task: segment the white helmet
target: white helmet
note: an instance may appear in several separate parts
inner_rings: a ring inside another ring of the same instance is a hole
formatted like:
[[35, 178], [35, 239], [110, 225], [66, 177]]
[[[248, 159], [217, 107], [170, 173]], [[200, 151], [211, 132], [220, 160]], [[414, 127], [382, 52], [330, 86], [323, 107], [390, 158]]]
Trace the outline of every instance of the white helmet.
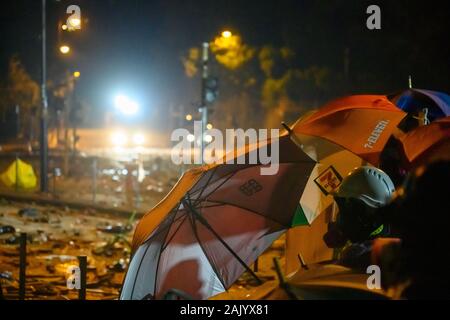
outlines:
[[360, 200], [369, 206], [375, 208], [385, 206], [391, 199], [395, 191], [395, 187], [389, 176], [383, 171], [377, 168], [369, 166], [362, 166], [353, 170], [342, 182], [337, 193], [333, 194], [337, 197], [346, 198], [355, 198]]

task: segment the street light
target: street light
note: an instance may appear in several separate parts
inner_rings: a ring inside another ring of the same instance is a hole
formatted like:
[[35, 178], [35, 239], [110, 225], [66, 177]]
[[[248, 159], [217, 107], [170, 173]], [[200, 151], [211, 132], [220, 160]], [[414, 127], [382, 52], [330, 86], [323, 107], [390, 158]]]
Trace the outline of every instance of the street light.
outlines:
[[59, 49], [62, 54], [68, 54], [70, 51], [70, 47], [66, 45], [61, 45]]
[[211, 123], [208, 123], [206, 127], [208, 130], [211, 130], [213, 127]]
[[221, 33], [222, 37], [226, 38], [230, 38], [232, 36], [232, 32], [228, 30], [226, 30]]
[[187, 137], [187, 141], [189, 142], [193, 142], [195, 140], [195, 136], [192, 134], [188, 134]]
[[75, 71], [73, 74], [73, 75], [75, 78], [79, 78], [81, 74], [80, 73], [79, 71]]
[[42, 22], [41, 37], [41, 56], [42, 60], [41, 71], [41, 89], [42, 109], [40, 123], [40, 143], [39, 141], [40, 149], [40, 192], [48, 192], [48, 130], [47, 124], [48, 110], [48, 104], [46, 83], [47, 79], [46, 70], [46, 60], [47, 56], [46, 49], [46, 0], [42, 0], [42, 11], [41, 13], [42, 17], [41, 24]]
[[126, 115], [133, 115], [137, 113], [139, 108], [139, 105], [128, 97], [123, 95], [117, 95], [115, 98], [115, 107], [122, 113]]
[[64, 24], [61, 26], [62, 30], [66, 31], [68, 28], [69, 27], [65, 24]]
[[191, 114], [187, 114], [185, 118], [187, 121], [191, 121], [193, 117], [192, 116]]
[[79, 29], [81, 24], [81, 20], [78, 18], [70, 18], [68, 21], [69, 24], [72, 29]]
[[204, 141], [208, 143], [212, 142], [213, 139], [211, 135], [207, 134], [204, 136]]

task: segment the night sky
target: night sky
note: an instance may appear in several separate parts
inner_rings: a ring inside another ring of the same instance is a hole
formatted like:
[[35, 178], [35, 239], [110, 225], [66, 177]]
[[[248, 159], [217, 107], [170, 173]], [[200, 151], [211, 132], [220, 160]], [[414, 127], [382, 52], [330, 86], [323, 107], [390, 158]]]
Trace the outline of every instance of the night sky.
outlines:
[[[49, 79], [57, 79], [67, 70], [81, 70], [78, 95], [91, 106], [93, 115], [99, 115], [111, 106], [113, 97], [117, 92], [124, 92], [137, 98], [148, 112], [143, 118], [152, 125], [163, 126], [157, 116], [172, 104], [193, 104], [198, 93], [192, 83], [184, 74], [181, 58], [189, 48], [215, 36], [224, 28], [240, 33], [245, 42], [253, 46], [271, 45], [292, 47], [296, 52], [296, 66], [302, 67], [314, 64], [323, 65], [335, 70], [341, 70], [344, 48], [351, 48], [350, 71], [356, 81], [347, 88], [337, 90], [332, 94], [345, 94], [363, 92], [387, 93], [402, 89], [407, 85], [408, 74], [413, 74], [414, 86], [450, 92], [449, 1], [343, 1], [284, 0], [272, 1], [235, 1], [109, 0], [56, 1], [48, 0], [48, 49]], [[6, 80], [9, 57], [17, 54], [33, 78], [40, 81], [40, 0], [11, 0], [2, 2], [0, 17], [0, 81]], [[66, 19], [65, 8], [71, 4], [78, 4], [82, 9], [83, 30], [70, 34], [67, 40], [73, 46], [73, 55], [62, 59], [58, 52], [58, 20]], [[382, 10], [382, 30], [368, 31], [365, 26], [367, 15], [365, 11], [369, 4], [379, 4]]]

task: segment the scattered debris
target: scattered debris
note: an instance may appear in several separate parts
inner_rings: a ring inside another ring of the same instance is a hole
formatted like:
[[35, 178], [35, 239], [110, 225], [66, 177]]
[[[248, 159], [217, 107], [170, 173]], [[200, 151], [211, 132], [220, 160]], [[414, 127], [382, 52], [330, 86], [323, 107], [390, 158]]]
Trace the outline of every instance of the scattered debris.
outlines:
[[127, 232], [131, 231], [132, 227], [131, 225], [124, 225], [120, 223], [113, 225], [109, 224], [104, 226], [99, 226], [98, 225], [97, 230], [107, 233], [118, 234], [129, 233]]
[[22, 217], [29, 218], [34, 218], [38, 217], [40, 213], [38, 209], [34, 208], [23, 208], [18, 211], [18, 215]]
[[108, 266], [109, 269], [114, 271], [117, 272], [121, 272], [125, 271], [127, 267], [127, 263], [125, 259], [122, 258], [117, 261], [116, 261], [112, 264]]
[[14, 227], [10, 225], [3, 225], [5, 226], [0, 226], [0, 235], [6, 234], [15, 233], [16, 231]]
[[0, 279], [2, 279], [10, 281], [14, 281], [14, 280], [12, 272], [6, 271], [2, 272], [0, 272]]
[[23, 208], [18, 211], [18, 215], [21, 217], [25, 218], [30, 221], [35, 222], [48, 223], [49, 221], [48, 215], [46, 212], [45, 214], [35, 208]]

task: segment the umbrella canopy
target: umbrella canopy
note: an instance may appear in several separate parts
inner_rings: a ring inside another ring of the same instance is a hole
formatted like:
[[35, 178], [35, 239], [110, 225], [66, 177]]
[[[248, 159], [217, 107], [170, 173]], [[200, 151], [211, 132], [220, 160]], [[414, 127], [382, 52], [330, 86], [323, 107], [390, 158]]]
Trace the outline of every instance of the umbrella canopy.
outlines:
[[224, 164], [208, 166], [186, 172], [169, 195], [143, 218], [138, 225], [133, 240], [133, 256], [122, 288], [121, 299], [141, 299], [147, 296], [158, 299], [163, 298], [167, 291], [174, 288], [181, 290], [198, 299], [204, 299], [224, 291], [246, 270], [256, 276], [248, 266], [285, 230], [290, 227], [295, 220], [299, 199], [316, 162], [295, 145], [287, 135], [279, 138], [279, 171], [274, 175], [261, 175], [262, 161], [257, 160], [257, 164]]
[[295, 135], [301, 134], [319, 137], [326, 139], [352, 152], [373, 165], [378, 165], [380, 155], [390, 136], [397, 130], [397, 126], [407, 114], [398, 108], [388, 100], [386, 96], [368, 95], [355, 95], [334, 100], [319, 109], [314, 113], [294, 125], [292, 130]]
[[306, 300], [387, 300], [391, 297], [386, 292], [380, 289], [369, 289], [367, 285], [367, 281], [370, 274], [360, 273], [351, 269], [335, 264], [328, 262], [308, 265], [308, 269], [301, 268], [293, 274], [287, 276], [284, 285], [280, 285], [279, 281], [275, 280], [269, 281], [262, 286], [257, 287], [253, 289], [231, 293], [222, 293], [212, 298], [212, 300], [287, 300], [291, 299]]
[[348, 175], [353, 169], [364, 164], [364, 160], [340, 146], [319, 137], [297, 134], [292, 137], [295, 143], [306, 153], [317, 162], [309, 177], [308, 182], [301, 196], [299, 204], [307, 223], [300, 221], [301, 214], [297, 215], [298, 221], [295, 225], [311, 225], [314, 220], [323, 212], [333, 205], [334, 201], [333, 194], [339, 187], [344, 177]]
[[446, 117], [425, 126], [421, 126], [405, 134], [399, 138], [402, 145], [403, 151], [409, 165], [415, 165], [439, 159], [450, 159], [450, 117]]
[[316, 300], [320, 299], [345, 300], [353, 300], [357, 299], [370, 300], [385, 300], [389, 299], [387, 293], [380, 289], [369, 289], [367, 285], [367, 281], [369, 274], [355, 272], [354, 270], [335, 264], [316, 264], [308, 267], [308, 270], [299, 269], [299, 271], [287, 279], [287, 288], [277, 288], [265, 298], [271, 300], [284, 300], [292, 298], [303, 300]]
[[428, 111], [428, 120], [433, 121], [443, 117], [450, 116], [450, 96], [445, 93], [421, 89], [409, 89], [391, 97], [391, 101], [395, 103], [399, 108], [409, 113], [420, 113], [425, 107]]

